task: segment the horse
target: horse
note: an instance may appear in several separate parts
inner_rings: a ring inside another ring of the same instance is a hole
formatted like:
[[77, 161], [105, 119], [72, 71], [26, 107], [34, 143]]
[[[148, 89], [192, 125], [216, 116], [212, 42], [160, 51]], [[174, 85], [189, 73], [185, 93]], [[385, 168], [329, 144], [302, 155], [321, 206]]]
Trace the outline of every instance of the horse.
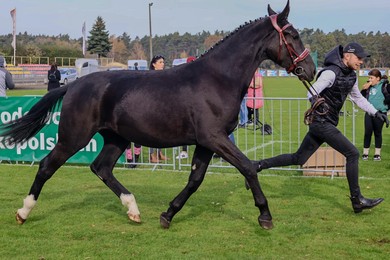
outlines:
[[[265, 229], [272, 229], [273, 223], [267, 200], [258, 181], [259, 161], [250, 161], [227, 137], [237, 127], [240, 105], [255, 71], [263, 60], [269, 59], [297, 76], [299, 80], [311, 82], [317, 70], [308, 51], [304, 46], [297, 31], [287, 20], [290, 9], [289, 0], [282, 12], [277, 13], [268, 4], [268, 15], [245, 23], [225, 37], [194, 61], [173, 68], [160, 71], [105, 71], [89, 74], [65, 86], [49, 92], [36, 103], [26, 115], [2, 126], [1, 136], [9, 143], [22, 143], [32, 137], [45, 125], [52, 110], [62, 100], [61, 116], [58, 128], [58, 141], [49, 154], [40, 161], [38, 170], [29, 192], [23, 202], [23, 207], [17, 210], [16, 219], [19, 224], [23, 224], [36, 204], [43, 186], [68, 159], [87, 144], [96, 133], [100, 133], [104, 141], [102, 149], [90, 166], [91, 171], [118, 196], [122, 204], [128, 209], [127, 215], [130, 222], [141, 223], [141, 218], [135, 196], [118, 181], [113, 174], [114, 165], [129, 143], [134, 142], [144, 146], [160, 148], [176, 147], [184, 145], [195, 145], [189, 178], [185, 187], [169, 204], [167, 211], [160, 214], [160, 225], [164, 228], [169, 228], [173, 218], [182, 208], [191, 195], [196, 192], [203, 180], [210, 161], [215, 152], [237, 169], [244, 177], [253, 195], [255, 206], [259, 209], [258, 224]], [[140, 98], [148, 101], [139, 103]]]

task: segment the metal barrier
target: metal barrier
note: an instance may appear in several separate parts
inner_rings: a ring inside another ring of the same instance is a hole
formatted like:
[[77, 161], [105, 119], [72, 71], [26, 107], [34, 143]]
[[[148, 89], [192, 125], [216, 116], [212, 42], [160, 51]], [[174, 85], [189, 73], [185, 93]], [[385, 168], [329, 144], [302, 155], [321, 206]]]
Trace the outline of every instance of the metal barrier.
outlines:
[[[292, 153], [296, 151], [307, 132], [308, 128], [303, 122], [303, 117], [304, 113], [309, 107], [309, 103], [306, 98], [254, 98], [264, 100], [264, 106], [258, 112], [258, 118], [254, 118], [255, 124], [236, 129], [233, 133], [235, 138], [235, 143], [244, 154], [251, 160], [258, 160], [286, 153]], [[195, 146], [187, 146], [188, 158], [180, 158], [178, 157], [183, 147], [177, 147], [160, 150], [166, 159], [161, 160], [157, 163], [152, 163], [150, 159], [149, 147], [142, 147], [137, 165], [140, 167], [145, 167], [154, 169], [159, 168], [164, 168], [184, 170], [190, 170], [192, 156]], [[354, 103], [348, 100], [340, 113], [339, 129], [345, 135], [355, 144], [355, 117], [357, 110], [355, 108]], [[209, 166], [209, 170], [220, 168], [230, 169], [234, 169], [230, 164], [226, 162], [221, 158], [213, 157]], [[131, 163], [126, 163], [125, 153], [118, 161], [117, 166], [129, 167]], [[292, 167], [273, 168], [279, 170], [304, 170], [297, 166], [290, 166]], [[272, 134], [262, 131], [265, 124], [269, 125], [272, 129]], [[18, 106], [13, 99], [11, 103], [13, 109]], [[12, 156], [19, 159], [20, 164], [25, 158]], [[21, 104], [26, 105], [26, 101], [20, 100]], [[19, 110], [13, 113], [22, 114]], [[312, 172], [317, 169], [309, 169]], [[14, 161], [5, 160], [10, 163]], [[88, 163], [83, 161], [78, 163]], [[93, 151], [98, 153], [99, 151]], [[327, 171], [332, 172], [332, 170]]]
[[[259, 123], [243, 128], [237, 128], [234, 132], [235, 140], [236, 144], [245, 155], [252, 160], [258, 160], [286, 153], [292, 153], [297, 150], [308, 130], [308, 126], [303, 123], [303, 118], [304, 112], [308, 109], [310, 104], [306, 98], [254, 98], [264, 100], [264, 104], [263, 108], [259, 109], [259, 117], [253, 121]], [[195, 146], [187, 146], [189, 158], [181, 159], [177, 158], [183, 147], [170, 148], [161, 150], [170, 159], [157, 164], [151, 164], [149, 161], [148, 148], [144, 147], [141, 154], [139, 165], [158, 167], [168, 167], [181, 170], [190, 169], [192, 156]], [[355, 117], [357, 111], [353, 102], [348, 99], [340, 113], [339, 130], [350, 139], [352, 143], [355, 143]], [[230, 164], [226, 162], [221, 158], [213, 157], [208, 170], [215, 168], [234, 168]], [[262, 127], [265, 123], [272, 127], [272, 134], [263, 134]], [[297, 166], [289, 166], [291, 167], [273, 168], [275, 170], [304, 170]]]

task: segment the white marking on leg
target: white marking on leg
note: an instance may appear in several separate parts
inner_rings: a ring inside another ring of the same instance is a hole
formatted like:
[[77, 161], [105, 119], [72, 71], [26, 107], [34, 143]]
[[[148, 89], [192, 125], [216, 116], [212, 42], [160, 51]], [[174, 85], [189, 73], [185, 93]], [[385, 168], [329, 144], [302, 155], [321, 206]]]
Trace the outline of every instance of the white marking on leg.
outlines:
[[192, 170], [196, 170], [197, 169], [196, 164], [193, 164], [192, 169]]
[[121, 194], [120, 197], [122, 204], [129, 209], [127, 213], [134, 216], [135, 215], [140, 215], [140, 214], [135, 198], [133, 194]]
[[34, 199], [34, 195], [30, 194], [32, 195], [28, 195], [24, 200], [24, 203], [23, 208], [17, 210], [18, 215], [25, 220], [27, 219], [29, 214], [36, 204], [37, 201]]

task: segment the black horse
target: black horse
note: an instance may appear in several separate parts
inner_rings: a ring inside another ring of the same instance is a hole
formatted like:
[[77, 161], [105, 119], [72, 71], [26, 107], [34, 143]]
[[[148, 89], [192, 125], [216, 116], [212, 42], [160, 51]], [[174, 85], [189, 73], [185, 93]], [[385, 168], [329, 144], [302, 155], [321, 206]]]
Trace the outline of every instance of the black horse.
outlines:
[[[17, 211], [16, 218], [20, 224], [24, 223], [36, 203], [44, 184], [71, 156], [84, 147], [97, 132], [104, 138], [104, 145], [100, 153], [91, 165], [91, 169], [120, 199], [123, 205], [127, 207], [129, 220], [141, 223], [140, 214], [135, 198], [114, 176], [112, 171], [117, 160], [131, 141], [146, 146], [160, 148], [195, 145], [190, 176], [187, 185], [170, 203], [167, 212], [163, 212], [160, 217], [160, 224], [167, 229], [175, 214], [179, 212], [187, 200], [198, 188], [204, 179], [206, 171], [213, 154], [217, 153], [238, 169], [245, 178], [253, 194], [255, 204], [260, 210], [258, 221], [263, 228], [268, 229], [273, 227], [271, 215], [266, 198], [260, 187], [257, 174], [258, 162], [251, 161], [229, 140], [228, 135], [235, 129], [241, 101], [245, 94], [255, 70], [263, 60], [270, 59], [295, 74], [302, 80], [312, 81], [315, 74], [315, 65], [301, 41], [298, 33], [287, 20], [290, 8], [288, 3], [282, 12], [277, 14], [268, 6], [269, 16], [242, 25], [193, 62], [163, 71], [113, 71], [99, 72], [87, 75], [70, 84], [47, 93], [25, 116], [2, 127], [2, 134], [10, 143], [21, 143], [34, 136], [45, 124], [52, 109], [63, 98], [61, 117], [58, 130], [58, 142], [52, 151], [40, 162], [37, 174], [22, 208]], [[139, 99], [148, 101], [140, 104]]]

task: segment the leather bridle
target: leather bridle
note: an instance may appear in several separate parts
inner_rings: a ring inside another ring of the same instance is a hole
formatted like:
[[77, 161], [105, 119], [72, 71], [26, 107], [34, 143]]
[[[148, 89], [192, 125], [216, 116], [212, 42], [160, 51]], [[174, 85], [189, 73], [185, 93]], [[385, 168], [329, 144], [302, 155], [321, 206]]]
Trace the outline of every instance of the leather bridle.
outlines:
[[[309, 82], [299, 77], [304, 73], [304, 69], [296, 65], [302, 61], [309, 56], [310, 52], [306, 47], [303, 52], [299, 54], [289, 45], [283, 33], [285, 29], [293, 25], [289, 23], [285, 25], [281, 28], [277, 23], [278, 14], [274, 14], [270, 16], [271, 22], [276, 31], [279, 33], [279, 44], [278, 59], [280, 62], [281, 55], [281, 51], [284, 44], [291, 58], [292, 63], [288, 69], [286, 69], [288, 73], [294, 72], [300, 79], [306, 88], [312, 96], [312, 106], [305, 112], [304, 119], [304, 123], [307, 125], [311, 124], [313, 120], [315, 115], [323, 115], [328, 112], [329, 108], [324, 99], [317, 93], [315, 89], [311, 88], [312, 86]], [[323, 109], [323, 113], [317, 110], [321, 105]]]
[[287, 70], [288, 74], [295, 70], [299, 70], [294, 72], [298, 75], [303, 73], [301, 72], [303, 72], [301, 67], [297, 67], [297, 64], [302, 61], [307, 57], [309, 56], [310, 52], [306, 47], [303, 52], [299, 54], [288, 44], [283, 32], [285, 29], [293, 25], [289, 23], [285, 25], [281, 28], [280, 27], [277, 23], [277, 20], [278, 14], [274, 14], [270, 16], [271, 22], [276, 31], [279, 33], [280, 38], [279, 43], [278, 60], [280, 60], [281, 56], [281, 52], [283, 44], [284, 44], [291, 58], [292, 62], [290, 66]]

